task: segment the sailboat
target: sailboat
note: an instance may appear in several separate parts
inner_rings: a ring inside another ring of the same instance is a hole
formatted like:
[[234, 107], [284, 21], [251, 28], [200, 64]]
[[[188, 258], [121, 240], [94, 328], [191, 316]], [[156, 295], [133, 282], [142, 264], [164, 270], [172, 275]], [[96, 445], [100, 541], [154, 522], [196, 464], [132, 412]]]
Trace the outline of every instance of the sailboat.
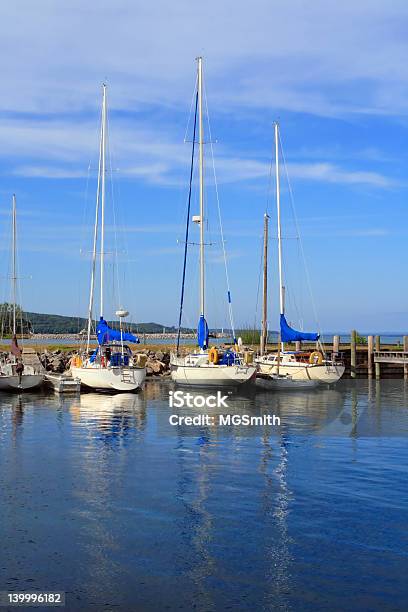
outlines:
[[[222, 351], [215, 347], [209, 348], [209, 330], [205, 315], [205, 226], [204, 177], [204, 139], [203, 116], [203, 74], [202, 59], [200, 56], [197, 60], [197, 88], [195, 100], [195, 112], [193, 142], [191, 162], [189, 199], [187, 218], [183, 273], [179, 319], [179, 328], [176, 351], [171, 357], [170, 363], [172, 380], [177, 383], [183, 385], [203, 387], [235, 386], [254, 381], [256, 370], [255, 366], [250, 362], [251, 358], [248, 352], [245, 357], [239, 350], [235, 338], [234, 343], [236, 347]], [[179, 352], [181, 321], [183, 305], [188, 236], [194, 156], [194, 152], [197, 118], [198, 109], [199, 179], [199, 192], [200, 214], [193, 217], [192, 221], [199, 225], [200, 233], [199, 247], [200, 251], [200, 310], [197, 334], [199, 350], [183, 356]], [[231, 296], [228, 288], [228, 300], [231, 315]], [[234, 338], [234, 329], [232, 324], [232, 333]]]
[[[13, 194], [12, 207], [12, 275], [11, 279], [12, 283], [12, 337], [10, 351], [9, 355], [2, 360], [0, 364], [0, 390], [14, 390], [21, 391], [35, 388], [41, 385], [44, 380], [44, 369], [39, 360], [37, 355], [34, 350], [24, 352], [18, 344], [17, 335], [17, 311], [16, 307], [17, 293], [17, 228], [16, 205], [16, 196]], [[31, 360], [32, 364], [27, 362]]]
[[[97, 390], [134, 391], [142, 388], [146, 375], [146, 356], [140, 354], [135, 357], [127, 343], [139, 343], [139, 339], [133, 334], [123, 330], [123, 321], [130, 314], [126, 309], [120, 308], [116, 311], [116, 315], [119, 319], [119, 330], [110, 327], [104, 317], [104, 279], [105, 219], [105, 196], [107, 107], [106, 84], [102, 85], [102, 112], [100, 140], [99, 166], [97, 188], [91, 277], [86, 348], [85, 352], [74, 356], [71, 362], [71, 373], [74, 378], [79, 378], [83, 385]], [[92, 351], [90, 345], [93, 315], [97, 251], [100, 232], [100, 318], [96, 328], [98, 347]]]
[[[256, 377], [256, 383], [257, 387], [267, 390], [278, 390], [308, 388], [312, 388], [318, 386], [318, 381], [307, 379], [299, 379], [295, 378], [289, 373], [281, 373], [280, 368], [281, 359], [280, 346], [280, 335], [279, 333], [278, 344], [278, 350], [276, 366], [276, 372], [265, 373], [258, 371]], [[264, 232], [263, 255], [263, 304], [262, 327], [260, 339], [260, 355], [264, 356], [266, 352], [268, 332], [268, 251], [269, 215], [265, 212], [264, 217]]]
[[319, 333], [311, 333], [295, 330], [288, 324], [285, 314], [282, 254], [281, 215], [280, 191], [279, 156], [279, 126], [276, 122], [274, 127], [275, 145], [275, 167], [276, 189], [277, 225], [280, 306], [280, 330], [277, 353], [264, 353], [255, 359], [258, 369], [258, 376], [264, 380], [265, 376], [277, 375], [290, 377], [292, 381], [312, 381], [318, 384], [322, 383], [331, 384], [336, 382], [344, 375], [345, 368], [343, 363], [335, 359], [329, 360], [321, 350], [307, 351], [296, 350], [292, 351], [285, 350], [285, 343], [292, 342], [300, 343], [304, 341], [311, 342], [319, 342]]

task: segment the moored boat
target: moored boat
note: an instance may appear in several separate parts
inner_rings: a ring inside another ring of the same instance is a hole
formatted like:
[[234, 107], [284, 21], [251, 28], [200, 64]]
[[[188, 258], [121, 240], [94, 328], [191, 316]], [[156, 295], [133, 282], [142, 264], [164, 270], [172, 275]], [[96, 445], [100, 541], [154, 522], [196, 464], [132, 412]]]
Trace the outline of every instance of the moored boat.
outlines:
[[[276, 186], [277, 227], [278, 249], [278, 257], [280, 300], [280, 329], [277, 353], [267, 353], [265, 349], [265, 328], [263, 334], [264, 351], [261, 345], [261, 354], [255, 359], [260, 377], [277, 377], [281, 376], [286, 377], [282, 382], [277, 378], [273, 386], [277, 387], [281, 384], [292, 384], [288, 381], [303, 381], [307, 387], [316, 384], [331, 384], [336, 382], [343, 376], [345, 369], [344, 364], [334, 355], [331, 360], [326, 356], [323, 346], [319, 341], [320, 335], [316, 333], [312, 333], [295, 330], [287, 323], [285, 313], [283, 275], [282, 262], [281, 207], [280, 202], [279, 151], [279, 125], [275, 122], [275, 164]], [[319, 348], [312, 351], [299, 350], [291, 351], [285, 350], [285, 343], [301, 343], [308, 342], [318, 343]], [[266, 318], [264, 313], [264, 323], [266, 323]], [[264, 304], [265, 302], [265, 288], [264, 290]]]
[[[202, 60], [200, 56], [197, 60], [197, 89], [195, 99], [195, 110], [188, 205], [185, 242], [183, 274], [179, 318], [179, 329], [175, 354], [171, 355], [170, 363], [172, 380], [177, 384], [201, 387], [233, 387], [254, 381], [256, 370], [250, 359], [245, 357], [239, 349], [235, 336], [231, 310], [231, 293], [228, 286], [227, 291], [234, 347], [221, 351], [215, 347], [209, 348], [209, 330], [205, 315], [205, 238], [204, 234], [206, 219], [204, 201], [204, 146], [203, 111], [203, 79]], [[193, 217], [193, 222], [199, 226], [200, 232], [199, 246], [200, 250], [200, 313], [197, 334], [199, 350], [185, 355], [180, 355], [180, 334], [183, 305], [187, 250], [189, 242], [189, 233], [192, 179], [193, 175], [194, 156], [197, 119], [198, 119], [199, 169], [199, 196], [200, 214]], [[224, 252], [224, 261], [226, 262], [224, 241], [221, 227], [220, 227]]]
[[[91, 276], [86, 349], [73, 357], [70, 368], [73, 378], [79, 378], [82, 384], [89, 388], [97, 390], [126, 391], [136, 391], [142, 387], [146, 376], [146, 356], [133, 354], [127, 343], [139, 343], [139, 339], [132, 332], [123, 330], [123, 323], [129, 312], [122, 308], [115, 312], [119, 320], [119, 329], [113, 329], [104, 318], [104, 300], [105, 224], [105, 196], [107, 108], [106, 91], [105, 83], [102, 88], [102, 113], [98, 181], [97, 186], [92, 265]], [[97, 251], [98, 241], [100, 248], [100, 317], [96, 327], [98, 345], [96, 349], [91, 350], [90, 343], [93, 319]]]
[[[12, 322], [11, 326], [12, 336], [11, 345], [9, 354], [4, 357], [0, 363], [0, 390], [11, 391], [21, 391], [33, 389], [42, 385], [44, 378], [45, 371], [35, 351], [31, 349], [24, 349], [19, 346], [17, 336], [17, 307], [16, 303], [17, 297], [17, 223], [16, 196], [13, 194], [12, 207], [12, 297], [11, 312]], [[23, 337], [23, 314], [20, 310], [20, 333]]]

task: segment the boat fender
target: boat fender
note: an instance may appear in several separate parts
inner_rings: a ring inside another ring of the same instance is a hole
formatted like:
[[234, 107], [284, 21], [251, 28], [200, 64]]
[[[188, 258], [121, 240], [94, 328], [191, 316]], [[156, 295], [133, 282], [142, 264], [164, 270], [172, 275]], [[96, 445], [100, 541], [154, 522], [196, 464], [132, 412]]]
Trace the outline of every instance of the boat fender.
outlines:
[[212, 347], [209, 352], [209, 362], [214, 364], [215, 365], [218, 363], [219, 357], [218, 351], [216, 347]]
[[147, 359], [147, 355], [145, 354], [139, 353], [138, 355], [137, 353], [136, 362], [137, 366], [143, 368], [146, 366]]
[[73, 357], [71, 361], [71, 365], [74, 367], [81, 367], [82, 365], [82, 359], [77, 355]]
[[310, 354], [309, 359], [309, 363], [313, 365], [321, 365], [323, 362], [323, 356], [321, 352], [319, 351], [314, 351]]
[[249, 350], [244, 352], [244, 361], [246, 365], [249, 365], [253, 363], [254, 355], [253, 351], [249, 351]]

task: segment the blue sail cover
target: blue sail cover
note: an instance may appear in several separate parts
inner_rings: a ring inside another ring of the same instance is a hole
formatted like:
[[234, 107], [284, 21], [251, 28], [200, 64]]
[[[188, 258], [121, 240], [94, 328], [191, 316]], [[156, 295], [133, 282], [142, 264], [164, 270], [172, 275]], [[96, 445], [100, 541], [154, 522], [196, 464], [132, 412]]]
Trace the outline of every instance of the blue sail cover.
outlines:
[[114, 330], [110, 328], [105, 320], [101, 317], [99, 322], [97, 326], [97, 333], [98, 343], [101, 345], [105, 344], [111, 341], [123, 341], [135, 343], [141, 343], [138, 337], [130, 333], [122, 333], [118, 330]]
[[204, 317], [204, 315], [201, 315], [199, 321], [197, 331], [198, 343], [200, 347], [200, 348], [205, 349], [204, 350], [208, 348], [208, 345], [209, 331], [207, 323]]
[[320, 337], [318, 333], [308, 333], [295, 330], [290, 327], [287, 322], [284, 314], [281, 314], [280, 317], [281, 341], [284, 342], [307, 341], [317, 341]]

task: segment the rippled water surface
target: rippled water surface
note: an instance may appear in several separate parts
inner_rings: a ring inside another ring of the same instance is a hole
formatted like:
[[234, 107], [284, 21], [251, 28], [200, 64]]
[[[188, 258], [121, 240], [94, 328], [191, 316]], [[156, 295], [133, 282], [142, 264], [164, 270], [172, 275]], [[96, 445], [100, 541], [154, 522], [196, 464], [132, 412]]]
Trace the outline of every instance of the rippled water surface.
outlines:
[[[0, 395], [0, 590], [61, 590], [67, 592], [67, 609], [78, 610], [404, 610], [408, 609], [408, 480], [408, 385], [401, 380], [391, 381], [344, 381], [335, 388], [303, 392], [263, 393], [228, 398], [229, 409], [168, 409], [169, 382], [149, 382], [143, 394], [110, 396], [90, 393], [75, 398], [40, 395]], [[204, 427], [170, 426], [169, 414], [191, 415], [205, 412], [213, 416], [228, 412], [243, 415], [276, 414], [282, 425]]]

